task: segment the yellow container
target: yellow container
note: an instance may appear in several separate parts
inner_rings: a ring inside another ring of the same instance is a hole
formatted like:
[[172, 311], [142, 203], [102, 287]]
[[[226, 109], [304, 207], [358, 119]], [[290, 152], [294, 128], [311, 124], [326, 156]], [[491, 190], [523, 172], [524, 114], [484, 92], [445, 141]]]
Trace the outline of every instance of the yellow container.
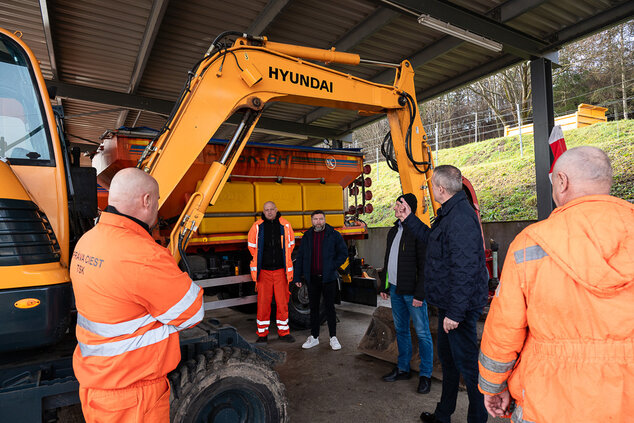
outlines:
[[254, 187], [252, 183], [246, 182], [228, 182], [223, 189], [215, 205], [207, 208], [206, 213], [221, 213], [225, 214], [244, 213], [249, 213], [249, 216], [238, 216], [208, 217], [203, 219], [199, 228], [199, 234], [206, 234], [235, 232], [248, 232], [255, 219], [254, 215], [256, 211], [254, 199]]
[[[317, 184], [301, 183], [302, 191], [302, 197], [305, 215], [304, 216], [304, 227], [308, 228], [312, 226], [310, 214], [315, 210], [323, 210], [326, 214], [326, 222], [334, 227], [341, 227], [344, 225], [343, 206], [343, 194], [342, 187], [338, 184]], [[327, 212], [337, 212], [337, 214], [330, 214]]]
[[264, 203], [268, 201], [273, 201], [284, 218], [289, 221], [294, 230], [303, 229], [303, 221], [301, 215], [295, 215], [285, 214], [288, 212], [302, 212], [302, 189], [300, 184], [294, 183], [254, 182], [256, 208], [258, 212], [262, 211]]

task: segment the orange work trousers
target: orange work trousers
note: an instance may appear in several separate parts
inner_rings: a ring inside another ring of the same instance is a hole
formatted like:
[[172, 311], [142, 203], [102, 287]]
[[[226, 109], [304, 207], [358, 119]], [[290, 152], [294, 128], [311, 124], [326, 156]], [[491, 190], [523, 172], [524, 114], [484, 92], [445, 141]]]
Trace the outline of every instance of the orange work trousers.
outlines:
[[279, 336], [289, 335], [288, 304], [290, 296], [289, 286], [284, 269], [272, 270], [267, 270], [261, 269], [257, 284], [257, 333], [259, 337], [268, 336], [271, 314], [271, 304], [273, 296], [275, 294], [276, 308], [276, 324]]
[[87, 423], [169, 423], [170, 419], [170, 387], [167, 377], [159, 379], [139, 382], [129, 387], [121, 389], [107, 389], [85, 388], [80, 387], [79, 392], [84, 417]]

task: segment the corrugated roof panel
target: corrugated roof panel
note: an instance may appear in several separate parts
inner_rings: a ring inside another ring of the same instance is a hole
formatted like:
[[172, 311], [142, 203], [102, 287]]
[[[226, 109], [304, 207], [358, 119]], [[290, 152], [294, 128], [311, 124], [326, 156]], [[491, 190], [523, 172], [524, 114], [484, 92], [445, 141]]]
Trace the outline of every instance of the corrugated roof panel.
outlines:
[[62, 102], [65, 118], [65, 128], [70, 142], [78, 144], [87, 144], [87, 150], [90, 143], [99, 143], [99, 138], [105, 130], [114, 128], [120, 112], [119, 108], [77, 100], [71, 100], [69, 99]]
[[0, 4], [0, 27], [10, 32], [21, 31], [23, 35], [22, 39], [30, 48], [40, 63], [40, 67], [45, 78], [52, 78], [51, 68], [39, 4], [38, 0], [3, 0]]
[[317, 3], [310, 0], [295, 0], [290, 2], [275, 20], [266, 34], [272, 41], [303, 45], [318, 48], [330, 48], [350, 30], [376, 10], [376, 4], [363, 0], [351, 0], [343, 2], [336, 0], [323, 0]]
[[237, 0], [230, 3], [217, 1], [193, 0], [195, 1], [173, 1], [169, 3], [163, 21], [138, 90], [139, 94], [170, 100], [176, 99], [186, 79], [187, 73], [195, 63], [201, 59], [215, 37], [224, 31], [230, 30], [245, 31], [258, 16], [267, 4], [267, 0]]
[[132, 2], [117, 0], [106, 2], [83, 0], [57, 0], [52, 9], [53, 34], [60, 77], [63, 81], [123, 92], [127, 91], [151, 7], [151, 2]]

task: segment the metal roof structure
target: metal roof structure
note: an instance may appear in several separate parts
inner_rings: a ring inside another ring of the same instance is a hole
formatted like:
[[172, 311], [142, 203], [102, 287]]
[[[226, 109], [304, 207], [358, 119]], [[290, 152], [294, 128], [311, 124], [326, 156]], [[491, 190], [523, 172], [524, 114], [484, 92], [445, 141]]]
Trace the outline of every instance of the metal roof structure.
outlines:
[[[57, 102], [63, 106], [66, 117], [66, 128], [73, 143], [81, 145], [85, 140], [96, 141], [105, 130], [125, 126], [161, 127], [179, 93], [188, 71], [204, 54], [217, 34], [229, 29], [266, 37], [273, 41], [359, 53], [362, 58], [393, 63], [408, 59], [416, 69], [416, 97], [421, 102], [457, 88], [525, 60], [545, 57], [567, 43], [632, 18], [634, 14], [634, 1], [612, 0], [326, 0], [315, 2], [307, 0], [55, 0], [0, 0], [0, 26], [12, 31], [21, 31], [24, 39], [37, 56], [48, 85], [57, 87]], [[267, 108], [253, 137], [257, 141], [280, 140], [271, 133], [298, 134], [285, 142], [312, 145], [327, 139], [341, 139], [377, 117], [362, 117], [350, 111], [277, 103]], [[418, 18], [422, 13], [503, 44], [503, 51], [495, 52], [419, 24]], [[339, 70], [377, 82], [391, 82], [394, 70], [365, 66], [336, 66]], [[216, 137], [229, 136], [231, 126], [225, 124]]]

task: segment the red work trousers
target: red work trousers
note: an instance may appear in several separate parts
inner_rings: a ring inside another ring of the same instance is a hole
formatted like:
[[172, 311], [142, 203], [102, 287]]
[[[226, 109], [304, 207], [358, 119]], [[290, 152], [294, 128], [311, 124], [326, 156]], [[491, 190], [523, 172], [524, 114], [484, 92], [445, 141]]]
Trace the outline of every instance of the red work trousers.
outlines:
[[83, 414], [87, 423], [170, 423], [170, 387], [167, 377], [159, 379], [139, 382], [129, 387], [121, 389], [112, 389], [80, 388], [79, 393]]
[[288, 305], [290, 293], [289, 286], [284, 269], [272, 270], [265, 270], [261, 269], [259, 275], [257, 285], [257, 292], [258, 296], [257, 303], [257, 333], [259, 337], [268, 336], [271, 313], [271, 304], [273, 296], [275, 294], [276, 307], [277, 311], [276, 316], [276, 324], [279, 336], [289, 335]]

